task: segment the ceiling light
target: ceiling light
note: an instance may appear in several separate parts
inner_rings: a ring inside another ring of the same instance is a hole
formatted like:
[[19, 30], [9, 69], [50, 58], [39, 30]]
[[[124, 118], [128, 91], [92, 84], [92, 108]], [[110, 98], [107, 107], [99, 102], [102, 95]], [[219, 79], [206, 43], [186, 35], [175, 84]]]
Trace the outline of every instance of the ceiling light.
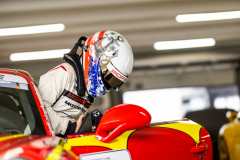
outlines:
[[16, 53], [12, 53], [10, 56], [10, 60], [13, 61], [21, 61], [34, 60], [45, 59], [62, 58], [64, 54], [69, 53], [70, 51], [70, 49], [60, 49], [58, 50], [54, 50], [42, 51], [30, 52]]
[[166, 41], [158, 42], [154, 43], [154, 48], [157, 50], [164, 50], [177, 49], [192, 48], [201, 47], [214, 46], [215, 44], [215, 40], [212, 38], [206, 38], [204, 39], [200, 39], [184, 40], [170, 41]]
[[231, 11], [229, 12], [224, 12], [208, 13], [191, 14], [188, 14], [180, 15], [176, 16], [176, 18], [177, 22], [181, 23], [188, 22], [205, 21], [222, 20], [231, 19], [240, 18], [240, 11]]
[[63, 31], [65, 27], [64, 24], [48, 24], [50, 25], [46, 25], [30, 26], [24, 27], [8, 28], [0, 29], [0, 36], [7, 36], [18, 35], [31, 34], [35, 34], [51, 32], [58, 32]]

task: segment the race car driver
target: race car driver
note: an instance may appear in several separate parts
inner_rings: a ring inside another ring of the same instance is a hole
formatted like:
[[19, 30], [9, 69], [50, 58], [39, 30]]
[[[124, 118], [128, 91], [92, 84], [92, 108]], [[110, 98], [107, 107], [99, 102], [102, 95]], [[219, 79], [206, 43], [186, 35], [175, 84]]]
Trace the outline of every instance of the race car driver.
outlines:
[[[56, 135], [63, 136], [73, 134], [77, 132], [82, 122], [82, 119], [96, 96], [97, 97], [105, 95], [112, 87], [115, 91], [119, 91], [127, 80], [132, 70], [133, 64], [133, 55], [131, 47], [125, 38], [117, 32], [108, 30], [106, 31], [101, 31], [94, 34], [87, 39], [86, 37], [81, 37], [69, 54], [64, 55], [65, 62], [49, 71], [40, 77], [39, 86], [38, 87], [48, 113], [54, 131]], [[82, 47], [82, 54], [78, 55], [77, 52], [78, 47]]]

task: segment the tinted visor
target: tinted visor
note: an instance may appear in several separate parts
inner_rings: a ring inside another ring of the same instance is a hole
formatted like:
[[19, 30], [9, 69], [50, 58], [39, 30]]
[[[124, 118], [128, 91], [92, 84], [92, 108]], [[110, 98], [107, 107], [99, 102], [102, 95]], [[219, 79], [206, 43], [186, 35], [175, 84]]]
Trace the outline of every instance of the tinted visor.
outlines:
[[118, 91], [122, 88], [126, 81], [127, 81], [128, 77], [124, 75], [115, 68], [108, 56], [104, 55], [102, 55], [100, 60], [101, 62], [101, 67], [102, 79], [103, 77], [105, 87], [109, 90], [111, 88], [112, 88], [117, 91]]
[[106, 83], [112, 88], [117, 91], [119, 91], [125, 83], [126, 82], [121, 81], [121, 80], [114, 76], [114, 74], [110, 72], [106, 67], [105, 69], [102, 73], [103, 78]]

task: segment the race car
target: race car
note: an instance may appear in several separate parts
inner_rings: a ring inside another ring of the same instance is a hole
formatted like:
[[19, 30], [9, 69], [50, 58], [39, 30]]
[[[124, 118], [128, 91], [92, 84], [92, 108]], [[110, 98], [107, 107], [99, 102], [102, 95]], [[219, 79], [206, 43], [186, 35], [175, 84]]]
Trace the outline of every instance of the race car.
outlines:
[[240, 158], [240, 147], [239, 149], [240, 143], [240, 125], [239, 120], [240, 116], [240, 112], [232, 111], [228, 111], [226, 114], [227, 119], [229, 120], [229, 123], [226, 124], [222, 126], [219, 132], [218, 143], [219, 152], [219, 156], [220, 160], [239, 160]]
[[[36, 83], [26, 71], [7, 69], [0, 69], [0, 159], [70, 159], [93, 160], [127, 160], [166, 159], [171, 160], [175, 159], [184, 160], [188, 159], [195, 160], [205, 159], [212, 160], [212, 148], [210, 135], [202, 126], [190, 120], [186, 119], [168, 122], [151, 123], [151, 116], [146, 110], [139, 106], [131, 104], [121, 104], [111, 108], [103, 115], [98, 125], [97, 129], [93, 131], [91, 126], [92, 122], [91, 116], [87, 115], [78, 133], [74, 135], [69, 135], [65, 140], [54, 135], [50, 121], [37, 87]], [[95, 113], [95, 116], [100, 115]]]

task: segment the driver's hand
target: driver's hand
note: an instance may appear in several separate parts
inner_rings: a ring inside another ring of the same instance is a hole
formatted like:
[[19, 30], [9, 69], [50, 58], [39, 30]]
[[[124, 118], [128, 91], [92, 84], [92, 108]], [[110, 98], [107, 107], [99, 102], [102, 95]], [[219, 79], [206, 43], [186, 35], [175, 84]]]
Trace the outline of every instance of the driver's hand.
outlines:
[[79, 118], [76, 123], [77, 123], [75, 131], [76, 134], [77, 132], [78, 131], [80, 126], [81, 126], [83, 117], [84, 117], [84, 115], [80, 115]]

